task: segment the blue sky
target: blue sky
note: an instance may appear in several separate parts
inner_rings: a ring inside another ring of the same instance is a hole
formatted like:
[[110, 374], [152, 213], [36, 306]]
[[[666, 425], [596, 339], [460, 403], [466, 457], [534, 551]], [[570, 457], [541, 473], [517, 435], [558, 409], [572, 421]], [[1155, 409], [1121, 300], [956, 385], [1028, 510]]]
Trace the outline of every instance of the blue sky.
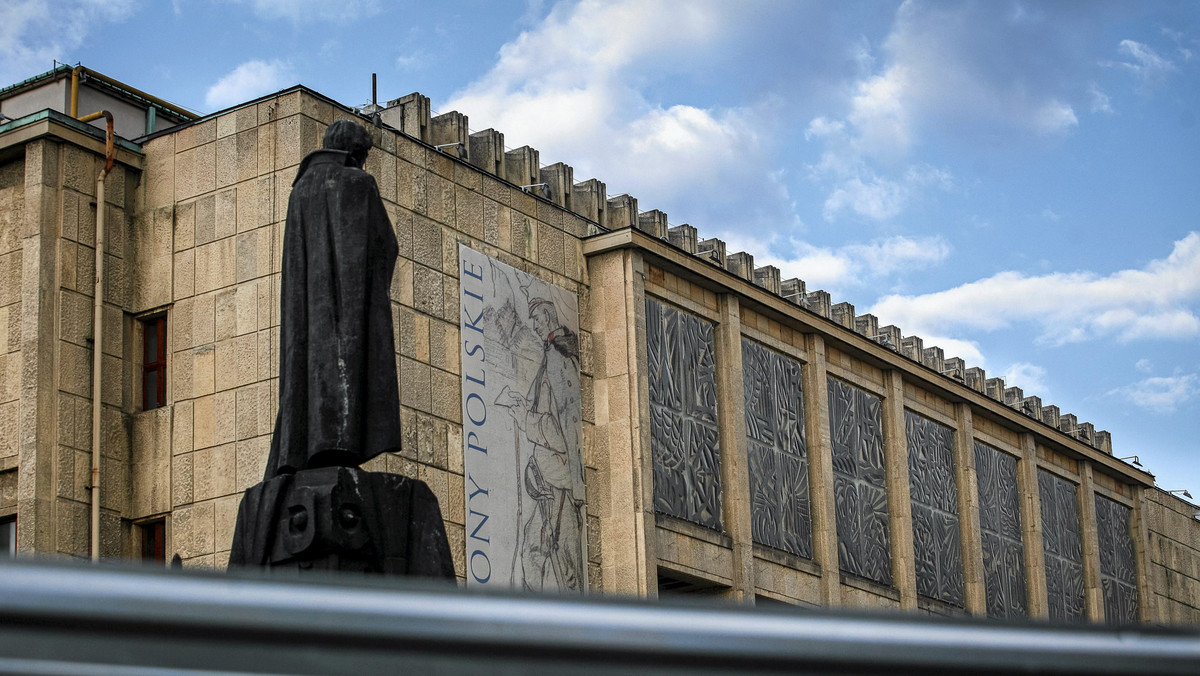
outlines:
[[299, 82], [350, 106], [369, 102], [371, 72], [378, 73], [381, 101], [420, 90], [439, 112], [460, 110], [475, 130], [496, 127], [510, 146], [533, 145], [545, 164], [562, 161], [574, 166], [576, 180], [599, 177], [612, 195], [629, 191], [644, 209], [666, 210], [673, 224], [688, 223], [805, 282], [932, 343], [1111, 433], [1117, 456], [1137, 455], [1163, 488], [1200, 491], [1200, 188], [1200, 4], [1192, 2], [703, 2], [420, 2], [277, 0], [6, 0], [0, 7], [0, 84], [49, 70], [53, 61], [78, 62], [186, 107], [207, 113]]

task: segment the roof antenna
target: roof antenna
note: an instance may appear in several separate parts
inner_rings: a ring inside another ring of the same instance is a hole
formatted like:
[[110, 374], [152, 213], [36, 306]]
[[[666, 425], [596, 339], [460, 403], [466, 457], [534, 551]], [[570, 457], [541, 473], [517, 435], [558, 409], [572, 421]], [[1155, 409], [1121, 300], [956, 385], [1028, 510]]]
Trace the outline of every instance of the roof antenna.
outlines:
[[371, 101], [372, 121], [373, 125], [377, 128], [382, 127], [382, 120], [379, 107], [377, 103], [377, 74], [372, 72], [372, 97]]

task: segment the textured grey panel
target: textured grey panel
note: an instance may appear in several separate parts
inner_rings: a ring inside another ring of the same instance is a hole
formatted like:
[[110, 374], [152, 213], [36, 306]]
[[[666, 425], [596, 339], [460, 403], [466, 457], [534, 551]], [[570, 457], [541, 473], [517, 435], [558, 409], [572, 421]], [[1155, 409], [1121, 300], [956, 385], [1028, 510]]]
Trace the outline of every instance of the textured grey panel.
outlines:
[[835, 485], [835, 503], [840, 569], [888, 585], [892, 584], [882, 429], [880, 419], [881, 399], [836, 379], [828, 378], [828, 389], [830, 426]]
[[1017, 477], [1017, 458], [986, 445], [976, 442], [975, 449], [987, 608], [988, 617], [1022, 617], [1027, 616], [1026, 581], [1020, 519]]
[[1095, 498], [1100, 555], [1100, 567], [1106, 622], [1114, 624], [1134, 623], [1138, 620], [1137, 604], [1136, 567], [1134, 556], [1134, 545], [1131, 529], [1132, 509], [1098, 494]]
[[1076, 485], [1044, 470], [1039, 470], [1038, 479], [1049, 609], [1049, 615], [1052, 620], [1071, 621], [1080, 621], [1084, 619], [1085, 605], [1081, 541]]
[[692, 521], [717, 530], [721, 530], [721, 504], [720, 457], [716, 419], [715, 355], [712, 324], [648, 298], [646, 302], [646, 325], [655, 507], [656, 511]]
[[953, 462], [952, 429], [911, 412], [905, 411], [912, 516], [916, 561], [917, 593], [960, 606], [963, 606], [964, 592], [961, 540], [957, 510], [957, 493]]
[[754, 541], [811, 559], [811, 525], [800, 362], [743, 338], [742, 351], [746, 431], [750, 480], [752, 533]]

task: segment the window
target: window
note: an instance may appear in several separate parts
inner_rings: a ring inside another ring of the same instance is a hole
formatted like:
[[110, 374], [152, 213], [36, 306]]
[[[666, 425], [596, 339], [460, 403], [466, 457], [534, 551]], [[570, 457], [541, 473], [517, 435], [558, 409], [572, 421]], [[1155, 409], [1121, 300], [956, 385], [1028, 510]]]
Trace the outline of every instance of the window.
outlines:
[[144, 347], [142, 380], [143, 396], [143, 410], [151, 410], [166, 404], [166, 315], [160, 315], [143, 320], [143, 343]]
[[11, 558], [15, 556], [16, 552], [16, 538], [17, 522], [15, 516], [0, 518], [0, 558]]
[[139, 525], [142, 543], [141, 550], [141, 560], [145, 562], [152, 562], [165, 563], [165, 520], [159, 519], [152, 521], [146, 522]]

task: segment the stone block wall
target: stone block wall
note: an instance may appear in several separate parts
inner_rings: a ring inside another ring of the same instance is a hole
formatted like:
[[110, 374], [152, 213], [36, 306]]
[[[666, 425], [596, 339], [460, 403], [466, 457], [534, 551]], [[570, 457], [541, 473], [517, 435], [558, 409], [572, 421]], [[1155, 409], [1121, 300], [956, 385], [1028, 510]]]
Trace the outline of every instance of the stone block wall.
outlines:
[[1160, 622], [1175, 624], [1200, 624], [1200, 523], [1197, 519], [1197, 507], [1172, 495], [1153, 490], [1147, 492], [1147, 528], [1149, 532], [1149, 544], [1150, 586], [1155, 596], [1154, 602], [1157, 607], [1157, 617]]
[[[157, 285], [148, 277], [139, 288], [139, 313], [169, 306], [171, 393], [170, 474], [171, 550], [179, 552], [186, 565], [221, 568], [226, 565], [241, 491], [262, 479], [277, 407], [279, 271], [286, 208], [292, 180], [303, 156], [319, 147], [326, 125], [337, 119], [358, 119], [348, 111], [306, 91], [292, 91], [150, 140], [146, 145], [147, 163], [156, 169], [146, 186], [140, 245], [149, 268], [173, 271], [171, 283]], [[585, 440], [591, 424], [590, 327], [580, 238], [587, 233], [587, 221], [467, 163], [407, 136], [385, 129], [373, 129], [374, 146], [364, 168], [374, 176], [401, 248], [392, 290], [404, 451], [374, 459], [364, 469], [399, 473], [425, 480], [436, 495], [445, 518], [457, 575], [464, 580], [465, 531], [457, 249], [458, 242], [580, 294]], [[155, 467], [154, 425], [146, 422], [135, 455]], [[138, 495], [141, 509], [157, 509], [148, 487]], [[169, 221], [171, 247], [163, 246]]]
[[[96, 205], [96, 180], [105, 160], [96, 152], [49, 133], [24, 144], [22, 158], [0, 165], [0, 516], [19, 515], [17, 551], [47, 553], [86, 558], [90, 550], [91, 448], [93, 433], [102, 434], [100, 552], [104, 556], [122, 555], [129, 490], [129, 448], [125, 414], [130, 378], [126, 370], [129, 345], [124, 314], [129, 298], [127, 254], [128, 217], [136, 194], [137, 173], [119, 161], [108, 174], [104, 204]], [[106, 210], [105, 263], [102, 407], [99, 430], [92, 430], [93, 307], [97, 209]]]

